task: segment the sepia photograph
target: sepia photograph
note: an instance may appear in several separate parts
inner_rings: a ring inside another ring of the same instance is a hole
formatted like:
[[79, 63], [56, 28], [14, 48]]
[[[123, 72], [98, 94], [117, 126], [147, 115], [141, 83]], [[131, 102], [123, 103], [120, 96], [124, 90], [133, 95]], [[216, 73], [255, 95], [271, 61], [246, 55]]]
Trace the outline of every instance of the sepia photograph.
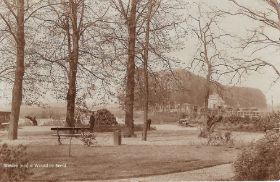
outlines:
[[191, 181], [275, 181], [280, 180], [280, 63], [280, 0], [0, 0], [0, 182], [88, 182], [92, 181], [105, 182], [162, 182]]

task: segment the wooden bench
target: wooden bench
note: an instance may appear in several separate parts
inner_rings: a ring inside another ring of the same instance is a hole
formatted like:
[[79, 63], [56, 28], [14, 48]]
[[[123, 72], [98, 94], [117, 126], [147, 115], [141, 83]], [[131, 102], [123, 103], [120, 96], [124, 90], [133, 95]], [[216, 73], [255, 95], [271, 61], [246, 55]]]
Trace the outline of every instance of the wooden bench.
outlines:
[[276, 132], [280, 132], [280, 128], [274, 128], [272, 129], [276, 131]]
[[0, 123], [0, 128], [7, 128], [9, 125], [9, 123]]
[[[52, 136], [57, 136], [58, 138], [58, 143], [61, 145], [62, 144], [61, 139], [61, 137], [80, 137], [81, 135], [82, 134], [78, 133], [79, 131], [83, 132], [92, 130], [91, 128], [87, 127], [57, 127], [55, 128], [51, 128], [51, 130], [56, 131], [56, 134], [52, 134]], [[61, 131], [69, 131], [69, 133], [58, 133]]]

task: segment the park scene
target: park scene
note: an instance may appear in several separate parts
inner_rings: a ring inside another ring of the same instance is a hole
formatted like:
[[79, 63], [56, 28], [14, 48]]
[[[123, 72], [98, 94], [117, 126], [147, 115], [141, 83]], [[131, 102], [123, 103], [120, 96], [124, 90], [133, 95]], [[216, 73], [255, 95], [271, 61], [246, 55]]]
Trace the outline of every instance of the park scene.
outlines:
[[0, 182], [39, 181], [99, 181], [103, 182], [132, 181], [268, 181], [280, 180], [280, 68], [278, 64], [280, 40], [280, 1], [272, 0], [125, 0], [0, 0]]

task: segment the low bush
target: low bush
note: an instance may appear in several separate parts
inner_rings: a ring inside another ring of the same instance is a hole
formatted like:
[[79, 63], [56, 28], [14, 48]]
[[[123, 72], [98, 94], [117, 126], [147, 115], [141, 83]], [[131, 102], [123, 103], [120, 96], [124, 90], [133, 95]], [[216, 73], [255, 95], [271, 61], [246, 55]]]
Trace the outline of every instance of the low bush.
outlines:
[[96, 135], [92, 132], [82, 132], [81, 140], [84, 144], [85, 145], [89, 147], [90, 146], [96, 145], [97, 143], [96, 139]]
[[28, 160], [26, 152], [26, 147], [22, 145], [15, 147], [8, 146], [7, 144], [4, 144], [0, 146], [0, 182], [11, 182], [24, 181], [31, 175], [33, 174], [28, 171]]
[[280, 122], [280, 113], [272, 113], [260, 117], [250, 118], [244, 118], [239, 116], [235, 116], [225, 117], [221, 123], [219, 124], [219, 128], [230, 130], [245, 131], [265, 131], [270, 130], [274, 128], [278, 127], [278, 126]]
[[238, 158], [234, 165], [236, 176], [236, 180], [255, 180], [253, 181], [260, 180], [280, 180], [280, 137], [279, 133], [273, 132], [268, 132], [265, 137], [257, 142], [252, 144], [244, 149]]
[[232, 133], [230, 132], [223, 132], [219, 131], [215, 131], [209, 135], [208, 138], [207, 144], [209, 145], [216, 146], [226, 145], [229, 146], [233, 145]]

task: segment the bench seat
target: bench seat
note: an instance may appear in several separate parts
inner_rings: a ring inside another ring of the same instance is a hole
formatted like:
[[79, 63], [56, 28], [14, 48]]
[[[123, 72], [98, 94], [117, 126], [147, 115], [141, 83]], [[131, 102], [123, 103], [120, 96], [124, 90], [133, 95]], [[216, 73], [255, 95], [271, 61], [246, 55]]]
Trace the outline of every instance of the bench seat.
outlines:
[[56, 134], [52, 134], [52, 136], [59, 136], [72, 137], [78, 137], [82, 135], [80, 134], [58, 134], [60, 135]]
[[[91, 128], [87, 127], [54, 127], [50, 129], [57, 132], [56, 133], [51, 135], [53, 136], [57, 136], [58, 138], [58, 142], [61, 146], [62, 143], [61, 142], [61, 137], [80, 137], [83, 135], [80, 133], [75, 133], [80, 131], [83, 132], [87, 130], [92, 130]], [[73, 133], [60, 133], [60, 131], [68, 131]]]
[[9, 127], [9, 123], [0, 123], [0, 129], [7, 129]]
[[8, 123], [0, 123], [1, 126], [8, 126], [10, 124]]
[[50, 129], [53, 130], [64, 131], [79, 130], [89, 130], [92, 128], [86, 127], [55, 127], [57, 128], [54, 127]]

